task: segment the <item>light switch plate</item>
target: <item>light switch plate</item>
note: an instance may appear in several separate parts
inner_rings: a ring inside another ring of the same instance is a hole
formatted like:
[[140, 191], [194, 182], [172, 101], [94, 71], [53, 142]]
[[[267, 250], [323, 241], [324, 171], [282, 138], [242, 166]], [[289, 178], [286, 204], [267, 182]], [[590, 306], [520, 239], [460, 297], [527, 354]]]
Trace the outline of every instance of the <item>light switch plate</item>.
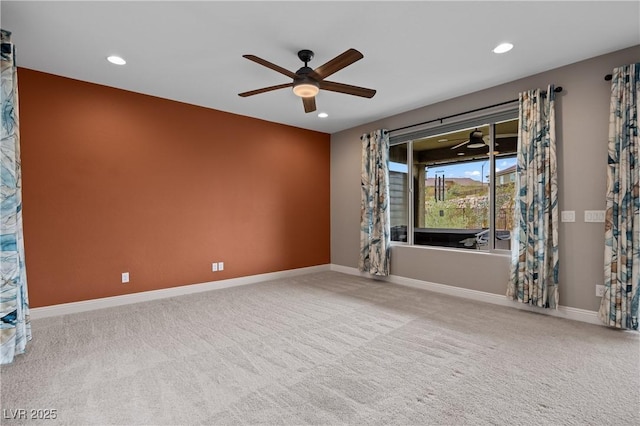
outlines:
[[575, 222], [575, 211], [562, 211], [561, 214], [561, 221], [564, 222]]
[[592, 223], [605, 222], [605, 211], [603, 210], [585, 210], [584, 215], [584, 221], [587, 222]]

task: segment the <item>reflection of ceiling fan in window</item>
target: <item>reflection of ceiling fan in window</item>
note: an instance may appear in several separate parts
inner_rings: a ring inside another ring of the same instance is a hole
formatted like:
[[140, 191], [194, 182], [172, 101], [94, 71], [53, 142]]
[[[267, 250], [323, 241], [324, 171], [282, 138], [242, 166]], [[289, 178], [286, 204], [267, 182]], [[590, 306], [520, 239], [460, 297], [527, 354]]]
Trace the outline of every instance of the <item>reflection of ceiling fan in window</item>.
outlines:
[[[482, 148], [489, 145], [489, 135], [483, 135], [482, 131], [477, 128], [471, 132], [469, 136], [469, 139], [450, 148], [452, 150], [465, 146], [472, 149]], [[517, 134], [509, 133], [504, 134], [499, 134], [495, 135], [496, 139], [502, 138], [506, 138], [517, 137]], [[495, 146], [499, 145], [496, 141]]]

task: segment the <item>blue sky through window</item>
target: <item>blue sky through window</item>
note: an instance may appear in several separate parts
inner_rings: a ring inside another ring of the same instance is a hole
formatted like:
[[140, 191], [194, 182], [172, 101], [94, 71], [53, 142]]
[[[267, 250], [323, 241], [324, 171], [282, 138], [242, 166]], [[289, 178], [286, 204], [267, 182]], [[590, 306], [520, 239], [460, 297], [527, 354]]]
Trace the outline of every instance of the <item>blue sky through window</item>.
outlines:
[[[489, 160], [476, 161], [457, 164], [445, 165], [440, 165], [428, 168], [427, 173], [427, 178], [433, 178], [436, 172], [440, 177], [444, 171], [445, 178], [470, 178], [481, 182], [481, 177], [484, 173], [484, 182], [488, 182], [488, 172]], [[500, 158], [496, 159], [496, 171], [501, 171], [516, 164], [516, 158], [511, 157], [509, 158]], [[390, 161], [389, 166], [390, 171], [394, 171], [398, 172], [407, 173], [407, 165]]]

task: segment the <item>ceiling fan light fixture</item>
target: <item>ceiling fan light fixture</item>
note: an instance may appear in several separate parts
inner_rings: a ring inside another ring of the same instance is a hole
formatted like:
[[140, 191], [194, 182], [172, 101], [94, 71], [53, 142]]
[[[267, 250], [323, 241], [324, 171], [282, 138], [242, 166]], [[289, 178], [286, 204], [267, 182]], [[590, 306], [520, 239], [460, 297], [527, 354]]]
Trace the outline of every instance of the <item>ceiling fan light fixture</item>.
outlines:
[[319, 84], [311, 79], [304, 79], [298, 83], [294, 83], [293, 89], [293, 93], [298, 96], [303, 98], [312, 97], [316, 96], [319, 91]]
[[478, 142], [474, 143], [471, 143], [467, 145], [467, 147], [473, 149], [485, 147], [487, 145], [483, 142]]

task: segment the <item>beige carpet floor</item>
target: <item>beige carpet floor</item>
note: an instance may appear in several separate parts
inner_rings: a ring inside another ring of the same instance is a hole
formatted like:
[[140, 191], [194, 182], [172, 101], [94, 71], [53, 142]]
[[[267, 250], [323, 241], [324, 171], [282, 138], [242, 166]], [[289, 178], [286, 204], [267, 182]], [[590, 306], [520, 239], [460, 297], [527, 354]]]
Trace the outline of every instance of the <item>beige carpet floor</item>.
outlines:
[[[1, 369], [2, 424], [26, 424], [131, 425], [135, 424], [288, 425], [640, 425], [640, 335], [463, 299], [332, 272], [321, 273], [132, 305], [32, 321], [33, 339], [27, 353]], [[23, 408], [29, 417], [33, 410], [55, 410], [56, 420], [19, 420], [10, 417]]]

